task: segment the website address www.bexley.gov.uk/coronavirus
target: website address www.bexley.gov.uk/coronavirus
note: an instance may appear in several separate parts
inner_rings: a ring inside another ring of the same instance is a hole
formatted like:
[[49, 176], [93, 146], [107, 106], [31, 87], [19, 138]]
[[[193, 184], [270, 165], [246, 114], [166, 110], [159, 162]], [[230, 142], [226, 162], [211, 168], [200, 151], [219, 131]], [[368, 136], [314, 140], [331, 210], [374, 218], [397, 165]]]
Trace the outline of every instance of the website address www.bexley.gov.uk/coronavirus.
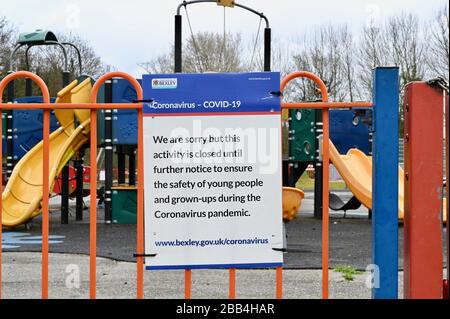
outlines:
[[195, 240], [191, 239], [185, 240], [178, 240], [180, 239], [161, 241], [155, 241], [155, 245], [158, 247], [184, 247], [188, 246], [197, 247], [216, 246], [247, 245], [265, 245], [269, 243], [269, 238], [262, 238], [254, 237], [256, 238], [236, 239], [232, 239], [224, 238], [226, 239], [218, 238], [220, 239], [202, 240]]

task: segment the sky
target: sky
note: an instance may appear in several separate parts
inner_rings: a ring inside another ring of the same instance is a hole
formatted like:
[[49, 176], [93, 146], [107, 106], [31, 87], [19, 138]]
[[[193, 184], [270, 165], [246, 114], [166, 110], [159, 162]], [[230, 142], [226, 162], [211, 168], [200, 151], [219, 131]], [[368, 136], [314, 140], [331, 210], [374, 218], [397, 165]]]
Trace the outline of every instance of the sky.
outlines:
[[[63, 0], [2, 0], [0, 4], [0, 16], [5, 16], [16, 25], [20, 32], [28, 32], [37, 29], [47, 29], [57, 32], [73, 32], [86, 39], [105, 63], [112, 65], [118, 70], [131, 73], [138, 78], [144, 72], [137, 64], [154, 58], [169, 51], [174, 37], [174, 17], [177, 7], [181, 0]], [[307, 1], [299, 0], [239, 0], [238, 3], [251, 7], [265, 14], [269, 19], [274, 39], [281, 42], [289, 42], [315, 27], [325, 24], [347, 24], [356, 32], [369, 21], [380, 20], [403, 11], [416, 14], [424, 21], [428, 20], [438, 8], [442, 7], [447, 1], [443, 0], [342, 0], [338, 1], [326, 0]], [[202, 31], [223, 32], [223, 21], [224, 9], [213, 3], [190, 5], [188, 11], [194, 32]], [[225, 10], [226, 30], [230, 32], [240, 32], [244, 40], [252, 41], [258, 30], [259, 20], [257, 16], [237, 8]], [[185, 13], [182, 9], [184, 17], [184, 36], [190, 35]]]

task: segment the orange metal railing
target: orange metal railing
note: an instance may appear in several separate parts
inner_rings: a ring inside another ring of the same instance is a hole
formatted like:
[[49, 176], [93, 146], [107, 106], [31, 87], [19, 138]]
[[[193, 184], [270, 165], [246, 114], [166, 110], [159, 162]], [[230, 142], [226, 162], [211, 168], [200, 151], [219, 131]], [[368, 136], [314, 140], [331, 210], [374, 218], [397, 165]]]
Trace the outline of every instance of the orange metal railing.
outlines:
[[[329, 153], [329, 109], [334, 108], [373, 107], [372, 103], [368, 102], [328, 102], [328, 92], [325, 83], [316, 75], [312, 73], [303, 71], [298, 71], [288, 75], [281, 81], [280, 90], [283, 93], [288, 83], [294, 79], [299, 78], [306, 78], [312, 80], [318, 87], [322, 96], [322, 102], [313, 102], [293, 103], [281, 102], [282, 109], [292, 109], [309, 108], [322, 109], [323, 135], [323, 152], [322, 156], [323, 162], [323, 188], [322, 227], [322, 298], [328, 299], [329, 295], [329, 212], [328, 208], [329, 204], [329, 162], [330, 158]], [[280, 274], [277, 278], [277, 298], [279, 293], [281, 294], [282, 285], [281, 280], [281, 269]]]
[[[48, 88], [40, 77], [32, 73], [24, 71], [19, 71], [9, 75], [0, 82], [0, 110], [15, 109], [40, 109], [44, 110], [43, 147], [43, 167], [42, 234], [42, 299], [48, 298], [48, 259], [49, 213], [48, 209], [49, 189], [49, 153], [50, 109], [90, 109], [90, 160], [91, 164], [90, 177], [91, 181], [90, 186], [91, 205], [90, 210], [90, 298], [96, 298], [96, 261], [97, 241], [96, 224], [97, 220], [96, 211], [97, 166], [96, 162], [97, 152], [97, 109], [138, 109], [138, 140], [137, 159], [138, 163], [137, 212], [137, 239], [136, 244], [137, 266], [137, 298], [142, 299], [144, 295], [143, 273], [144, 269], [144, 201], [143, 187], [144, 183], [143, 152], [143, 94], [141, 86], [131, 75], [121, 72], [112, 72], [104, 75], [97, 80], [92, 90], [91, 97], [91, 103], [83, 104], [70, 104], [66, 103], [50, 104], [50, 98]], [[326, 299], [329, 295], [328, 279], [329, 259], [329, 213], [328, 209], [329, 197], [329, 108], [373, 107], [371, 102], [328, 102], [328, 94], [327, 89], [323, 81], [312, 73], [299, 71], [290, 74], [281, 81], [280, 91], [283, 92], [290, 81], [296, 78], [307, 78], [316, 83], [322, 95], [322, 102], [289, 103], [281, 102], [282, 109], [314, 108], [322, 109], [323, 125], [323, 200], [322, 223], [322, 297]], [[96, 103], [99, 89], [107, 80], [118, 77], [127, 80], [132, 84], [137, 93], [138, 104]], [[20, 78], [28, 78], [34, 81], [41, 90], [44, 103], [14, 104], [4, 104], [1, 98], [5, 89], [11, 81]], [[229, 272], [229, 298], [233, 300], [236, 296], [236, 269], [232, 268]], [[282, 299], [283, 277], [282, 267], [276, 267], [276, 298]], [[192, 287], [192, 273], [191, 269], [185, 269], [185, 298], [190, 300]], [[2, 252], [0, 248], [0, 299], [2, 295]], [[2, 159], [2, 151], [0, 142], [0, 163]], [[2, 211], [2, 199], [0, 195], [0, 211]], [[0, 243], [2, 238], [2, 228], [0, 227]], [[0, 165], [0, 176], [3, 171]], [[0, 214], [0, 225], [1, 225], [2, 214]], [[0, 120], [0, 132], [2, 124]]]
[[[48, 88], [40, 77], [30, 72], [24, 71], [19, 71], [6, 76], [0, 83], [0, 110], [11, 109], [42, 109], [44, 113], [43, 126], [43, 187], [42, 210], [42, 275], [41, 294], [43, 299], [48, 299], [48, 263], [49, 209], [48, 205], [49, 199], [49, 146], [50, 124], [50, 109], [90, 109], [90, 161], [91, 165], [90, 176], [90, 192], [91, 196], [90, 217], [90, 298], [96, 298], [96, 252], [97, 248], [96, 233], [96, 210], [97, 166], [96, 162], [97, 152], [97, 109], [138, 109], [138, 152], [137, 156], [138, 166], [137, 205], [137, 241], [136, 245], [137, 259], [137, 298], [143, 298], [143, 263], [144, 243], [143, 224], [143, 136], [142, 103], [130, 104], [96, 103], [98, 91], [104, 82], [112, 78], [118, 77], [128, 80], [133, 86], [137, 93], [137, 101], [142, 101], [143, 94], [141, 86], [131, 75], [121, 72], [113, 72], [106, 74], [96, 81], [91, 93], [91, 103], [83, 104], [70, 104], [66, 103], [56, 104], [51, 104]], [[32, 103], [28, 104], [4, 104], [1, 99], [4, 91], [10, 82], [20, 78], [30, 78], [40, 89], [43, 96], [43, 104]], [[0, 249], [0, 299], [2, 292], [2, 249]], [[0, 195], [0, 212], [2, 212], [2, 199]], [[0, 227], [0, 243], [2, 238], [2, 228]], [[0, 163], [2, 150], [0, 145]], [[0, 175], [2, 174], [2, 169], [0, 164]], [[2, 214], [0, 214], [0, 226], [1, 222]], [[4, 191], [2, 185], [0, 190]], [[0, 130], [2, 129], [0, 121]]]

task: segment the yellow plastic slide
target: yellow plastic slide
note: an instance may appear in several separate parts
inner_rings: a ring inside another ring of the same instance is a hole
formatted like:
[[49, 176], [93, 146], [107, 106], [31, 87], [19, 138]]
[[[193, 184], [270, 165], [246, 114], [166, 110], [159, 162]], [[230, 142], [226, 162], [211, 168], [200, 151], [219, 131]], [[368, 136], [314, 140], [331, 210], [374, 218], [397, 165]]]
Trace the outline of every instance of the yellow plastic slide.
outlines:
[[[357, 199], [366, 207], [370, 209], [372, 208], [372, 157], [366, 155], [358, 149], [350, 149], [346, 155], [341, 155], [330, 140], [329, 153], [330, 151], [330, 159], [346, 183], [348, 187]], [[398, 216], [399, 220], [403, 220], [404, 216], [404, 170], [399, 166], [398, 194]], [[444, 211], [446, 211], [446, 201], [444, 198]], [[444, 214], [444, 223], [446, 220], [446, 214]]]
[[[2, 194], [3, 203], [2, 210], [2, 226], [12, 227], [23, 224], [41, 213], [42, 187], [43, 143], [42, 141], [36, 145], [17, 163], [9, 180]], [[56, 110], [55, 114], [61, 126], [50, 135], [50, 161], [49, 165], [50, 169], [50, 190], [52, 189], [56, 178], [64, 166], [72, 157], [79, 148], [88, 141], [89, 125], [90, 121], [89, 110]], [[91, 78], [88, 78], [82, 82], [74, 81], [68, 86], [59, 92], [55, 103], [89, 103], [92, 86]], [[80, 124], [76, 128], [74, 122], [75, 116]]]

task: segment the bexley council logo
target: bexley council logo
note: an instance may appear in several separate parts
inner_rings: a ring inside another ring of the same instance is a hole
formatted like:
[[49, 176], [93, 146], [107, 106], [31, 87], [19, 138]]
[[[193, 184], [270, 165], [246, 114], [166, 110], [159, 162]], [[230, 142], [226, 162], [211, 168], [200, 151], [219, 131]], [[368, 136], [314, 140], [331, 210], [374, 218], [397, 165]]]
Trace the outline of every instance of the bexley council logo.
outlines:
[[177, 78], [156, 78], [152, 80], [152, 89], [176, 89], [177, 87]]

